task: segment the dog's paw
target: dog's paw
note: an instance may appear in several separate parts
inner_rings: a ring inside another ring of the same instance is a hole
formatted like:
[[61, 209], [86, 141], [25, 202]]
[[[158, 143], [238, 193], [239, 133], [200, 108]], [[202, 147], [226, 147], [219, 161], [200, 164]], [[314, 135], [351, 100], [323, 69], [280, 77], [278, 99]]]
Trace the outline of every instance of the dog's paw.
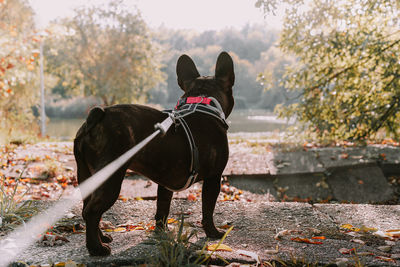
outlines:
[[114, 240], [113, 239], [110, 235], [106, 234], [102, 234], [104, 235], [101, 235], [101, 241], [104, 243], [110, 243]]
[[102, 244], [99, 246], [93, 247], [87, 246], [89, 253], [92, 256], [107, 256], [111, 254], [111, 250], [109, 246], [106, 244]]
[[212, 231], [204, 229], [207, 237], [209, 238], [218, 239], [222, 238], [224, 236], [225, 232], [221, 232], [216, 229], [210, 230]]
[[156, 232], [164, 232], [168, 231], [168, 225], [165, 223], [164, 223], [160, 220], [156, 222], [155, 231]]

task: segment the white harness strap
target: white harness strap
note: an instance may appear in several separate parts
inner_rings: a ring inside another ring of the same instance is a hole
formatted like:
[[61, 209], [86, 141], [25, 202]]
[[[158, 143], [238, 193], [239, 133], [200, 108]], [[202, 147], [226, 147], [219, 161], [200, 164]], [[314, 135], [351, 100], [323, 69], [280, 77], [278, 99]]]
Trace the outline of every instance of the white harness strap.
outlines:
[[197, 180], [199, 165], [199, 161], [198, 150], [189, 127], [186, 122], [184, 118], [185, 117], [196, 112], [198, 112], [209, 115], [216, 118], [220, 120], [227, 129], [228, 126], [225, 120], [225, 115], [219, 102], [215, 98], [211, 97], [207, 97], [215, 106], [207, 104], [197, 103], [185, 104], [177, 106], [175, 110], [167, 110], [165, 111], [173, 121], [175, 125], [175, 127], [182, 126], [187, 137], [191, 152], [190, 175], [186, 183], [182, 188], [178, 189], [173, 189], [166, 187], [168, 190], [176, 192], [182, 191], [188, 188], [196, 182]]

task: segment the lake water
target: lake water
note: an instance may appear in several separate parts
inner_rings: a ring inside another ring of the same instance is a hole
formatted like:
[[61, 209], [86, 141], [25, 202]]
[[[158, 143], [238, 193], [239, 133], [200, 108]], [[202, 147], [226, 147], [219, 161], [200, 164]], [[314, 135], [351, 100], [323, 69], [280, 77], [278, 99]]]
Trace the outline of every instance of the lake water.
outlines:
[[[235, 110], [229, 117], [227, 121], [230, 127], [229, 129], [229, 133], [250, 132], [272, 132], [285, 130], [288, 126], [287, 121], [278, 119], [273, 114], [264, 110]], [[62, 140], [71, 140], [74, 138], [77, 131], [84, 121], [86, 119], [63, 119], [51, 118], [47, 125], [47, 133], [50, 137]]]

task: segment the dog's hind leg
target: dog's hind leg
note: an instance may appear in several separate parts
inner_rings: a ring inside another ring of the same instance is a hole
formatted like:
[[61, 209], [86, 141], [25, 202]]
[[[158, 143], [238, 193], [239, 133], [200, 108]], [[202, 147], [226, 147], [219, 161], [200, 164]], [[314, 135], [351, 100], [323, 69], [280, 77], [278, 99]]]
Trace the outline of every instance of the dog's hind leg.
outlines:
[[99, 223], [101, 219], [102, 214], [112, 206], [118, 198], [120, 192], [122, 181], [126, 171], [126, 167], [120, 169], [115, 173], [100, 187], [89, 196], [85, 201], [82, 214], [86, 224], [86, 245], [91, 256], [102, 256], [109, 255], [111, 251], [110, 247], [103, 243], [111, 242], [112, 238], [106, 235], [103, 235], [99, 227]]
[[[77, 166], [77, 179], [80, 185], [82, 183], [88, 178], [92, 175], [87, 165], [85, 160], [83, 159], [81, 155], [82, 153], [79, 148], [79, 144], [78, 140], [75, 140], [74, 149], [74, 153], [76, 158]], [[99, 233], [101, 241], [105, 243], [109, 243], [112, 241], [112, 237], [109, 235], [104, 235], [99, 228]], [[83, 208], [84, 210], [89, 201], [91, 196], [89, 196], [83, 200]]]
[[160, 185], [158, 185], [157, 196], [157, 208], [155, 217], [156, 223], [156, 230], [163, 230], [166, 228], [167, 222], [168, 217], [170, 209], [170, 205], [173, 194], [173, 192], [164, 187]]
[[221, 184], [221, 176], [219, 175], [214, 177], [208, 177], [203, 181], [202, 194], [202, 216], [203, 214], [202, 222], [203, 228], [205, 231], [207, 237], [212, 238], [222, 238], [225, 232], [219, 232], [215, 226], [213, 219], [213, 215], [217, 199], [220, 192]]
[[[77, 149], [74, 151], [77, 163], [77, 179], [80, 185], [82, 183], [88, 178], [92, 175], [85, 161], [81, 156], [81, 152]], [[101, 241], [105, 243], [109, 243], [112, 241], [112, 237], [109, 235], [104, 235], [99, 228], [99, 234]], [[87, 205], [90, 201], [91, 195], [88, 196], [88, 197], [83, 200], [83, 210], [85, 210]], [[78, 147], [79, 146], [75, 145], [74, 149]]]

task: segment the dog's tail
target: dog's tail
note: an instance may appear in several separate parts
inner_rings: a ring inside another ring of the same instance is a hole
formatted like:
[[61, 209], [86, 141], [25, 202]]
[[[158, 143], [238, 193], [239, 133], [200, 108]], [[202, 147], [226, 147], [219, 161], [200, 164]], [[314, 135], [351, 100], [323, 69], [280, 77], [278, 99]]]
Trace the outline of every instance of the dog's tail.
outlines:
[[91, 174], [89, 169], [84, 158], [82, 137], [86, 136], [92, 128], [96, 126], [103, 118], [105, 114], [104, 108], [99, 107], [95, 107], [90, 110], [88, 117], [85, 122], [78, 131], [76, 136], [74, 140], [74, 153], [75, 159], [77, 163], [77, 176], [79, 183], [87, 179]]
[[76, 136], [75, 139], [80, 139], [81, 137], [86, 135], [93, 127], [97, 125], [97, 123], [101, 121], [103, 118], [105, 114], [105, 110], [101, 107], [97, 106], [90, 110], [89, 114], [85, 122], [82, 126], [78, 131]]
[[102, 120], [105, 114], [105, 110], [101, 107], [97, 106], [90, 110], [88, 117], [86, 120], [86, 127], [85, 131], [86, 133], [90, 131], [96, 124]]

